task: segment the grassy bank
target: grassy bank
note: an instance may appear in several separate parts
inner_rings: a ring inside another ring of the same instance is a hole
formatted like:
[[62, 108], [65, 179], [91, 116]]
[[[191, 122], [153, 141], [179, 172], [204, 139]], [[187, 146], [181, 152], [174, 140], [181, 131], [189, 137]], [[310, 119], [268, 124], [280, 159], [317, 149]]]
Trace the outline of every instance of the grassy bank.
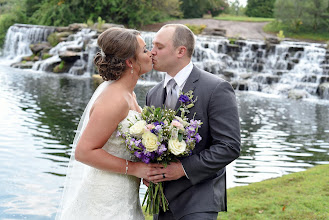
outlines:
[[326, 43], [329, 39], [329, 33], [327, 32], [322, 32], [306, 31], [301, 29], [299, 30], [291, 31], [291, 28], [285, 26], [281, 23], [276, 21], [273, 21], [264, 26], [263, 30], [268, 33], [273, 33], [275, 34], [282, 30], [285, 37], [301, 40], [308, 40]]
[[[263, 181], [258, 183], [254, 183], [247, 186], [234, 187], [228, 190], [228, 213], [220, 213], [218, 219], [225, 220], [239, 220], [288, 219], [294, 220], [329, 219], [329, 165], [320, 165], [304, 171], [286, 175], [282, 177]], [[152, 216], [146, 215], [146, 220], [151, 220]]]
[[273, 18], [268, 18], [252, 17], [242, 16], [226, 15], [225, 14], [217, 17], [214, 17], [214, 19], [221, 20], [237, 21], [248, 22], [270, 22], [276, 20]]

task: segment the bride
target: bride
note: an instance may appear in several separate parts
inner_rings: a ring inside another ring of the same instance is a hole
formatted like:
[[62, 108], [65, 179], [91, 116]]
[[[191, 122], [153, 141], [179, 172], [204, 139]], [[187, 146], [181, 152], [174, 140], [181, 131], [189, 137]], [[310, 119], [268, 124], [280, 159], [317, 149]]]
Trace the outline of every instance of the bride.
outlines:
[[61, 220], [86, 219], [131, 219], [135, 220], [144, 219], [139, 199], [139, 190], [140, 178], [147, 178], [147, 172], [151, 169], [145, 164], [137, 161], [135, 157], [127, 151], [125, 146], [120, 138], [116, 136], [118, 123], [127, 124], [138, 116], [141, 110], [138, 104], [133, 90], [140, 76], [152, 69], [152, 57], [138, 31], [121, 28], [110, 28], [100, 35], [97, 42], [102, 51], [95, 55], [94, 62], [100, 74], [105, 81], [97, 89], [89, 102], [81, 119], [73, 145], [73, 150], [64, 187], [63, 197], [56, 218]]

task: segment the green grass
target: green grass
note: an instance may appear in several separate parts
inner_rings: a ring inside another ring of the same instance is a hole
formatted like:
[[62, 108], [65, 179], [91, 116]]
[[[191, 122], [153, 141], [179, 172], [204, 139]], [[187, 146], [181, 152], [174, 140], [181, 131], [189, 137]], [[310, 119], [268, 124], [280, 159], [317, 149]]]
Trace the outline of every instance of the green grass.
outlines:
[[288, 38], [292, 38], [302, 40], [307, 40], [323, 42], [329, 41], [329, 33], [327, 32], [318, 32], [306, 30], [301, 29], [297, 31], [291, 31], [291, 28], [288, 27], [279, 22], [275, 21], [273, 21], [264, 26], [263, 30], [268, 33], [272, 33], [276, 34], [277, 33], [281, 30], [283, 30], [283, 34]]
[[[322, 220], [329, 219], [329, 165], [320, 165], [304, 171], [286, 175], [282, 177], [251, 184], [247, 186], [234, 187], [228, 190], [228, 212], [219, 213], [218, 219], [225, 220], [275, 220], [279, 219], [286, 220]], [[146, 215], [146, 220], [151, 220], [152, 216]]]
[[276, 20], [273, 18], [266, 18], [254, 17], [240, 16], [228, 15], [224, 14], [217, 17], [214, 17], [214, 19], [221, 20], [237, 21], [250, 22], [270, 22]]

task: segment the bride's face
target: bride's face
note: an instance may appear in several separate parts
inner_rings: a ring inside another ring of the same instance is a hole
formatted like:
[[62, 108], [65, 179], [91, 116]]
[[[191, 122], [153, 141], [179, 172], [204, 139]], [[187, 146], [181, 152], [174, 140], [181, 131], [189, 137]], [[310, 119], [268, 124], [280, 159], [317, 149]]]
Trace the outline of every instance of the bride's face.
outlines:
[[137, 51], [136, 60], [137, 67], [139, 69], [140, 67], [140, 70], [138, 71], [141, 75], [148, 72], [152, 70], [152, 56], [151, 51], [147, 50], [146, 45], [144, 41], [140, 35], [138, 35], [137, 38], [138, 44], [139, 42], [139, 47]]

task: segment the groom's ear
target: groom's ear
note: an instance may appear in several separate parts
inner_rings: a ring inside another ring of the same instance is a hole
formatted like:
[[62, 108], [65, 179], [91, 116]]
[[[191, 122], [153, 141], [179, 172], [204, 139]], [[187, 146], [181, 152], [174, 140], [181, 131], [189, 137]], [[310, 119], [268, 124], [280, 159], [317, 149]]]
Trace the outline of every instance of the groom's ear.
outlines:
[[187, 49], [185, 46], [179, 46], [177, 49], [177, 54], [179, 58], [184, 57], [185, 53], [186, 55]]

